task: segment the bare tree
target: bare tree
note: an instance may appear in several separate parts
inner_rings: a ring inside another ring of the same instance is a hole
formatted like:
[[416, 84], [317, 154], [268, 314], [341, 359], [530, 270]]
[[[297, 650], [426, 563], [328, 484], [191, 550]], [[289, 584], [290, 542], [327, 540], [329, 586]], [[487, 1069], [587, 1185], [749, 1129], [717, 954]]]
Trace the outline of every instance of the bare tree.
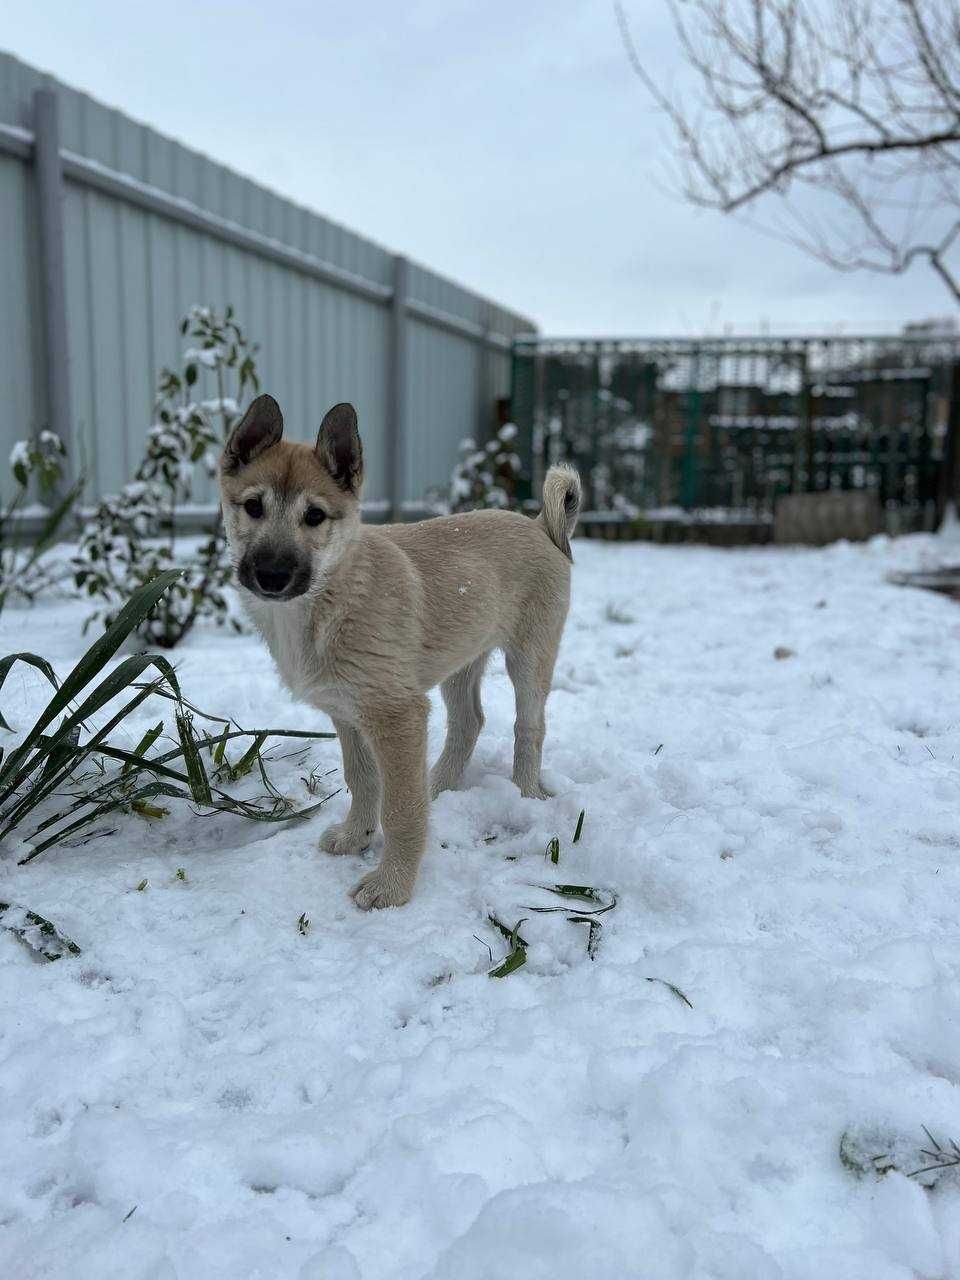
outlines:
[[767, 227], [837, 269], [902, 273], [918, 260], [928, 262], [960, 303], [960, 2], [956, 0], [666, 0], [696, 90], [692, 101], [664, 85], [641, 56], [622, 3], [614, 4], [624, 43], [633, 68], [667, 116], [678, 141], [680, 191], [691, 203], [728, 212], [766, 209]]

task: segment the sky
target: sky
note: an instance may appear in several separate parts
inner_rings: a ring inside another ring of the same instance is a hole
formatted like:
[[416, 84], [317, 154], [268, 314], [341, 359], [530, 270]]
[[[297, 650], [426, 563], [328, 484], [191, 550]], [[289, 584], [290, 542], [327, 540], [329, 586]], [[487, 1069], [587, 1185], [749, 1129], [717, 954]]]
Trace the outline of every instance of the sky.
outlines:
[[[902, 278], [838, 273], [727, 215], [689, 208], [671, 191], [671, 133], [625, 56], [611, 0], [355, 0], [158, 3], [0, 0], [0, 47], [291, 198], [530, 317], [545, 334], [674, 335], [732, 332], [892, 332], [908, 321], [952, 314], [953, 306], [943, 286], [922, 263]], [[667, 84], [683, 84], [683, 69], [663, 0], [625, 0], [640, 54]]]

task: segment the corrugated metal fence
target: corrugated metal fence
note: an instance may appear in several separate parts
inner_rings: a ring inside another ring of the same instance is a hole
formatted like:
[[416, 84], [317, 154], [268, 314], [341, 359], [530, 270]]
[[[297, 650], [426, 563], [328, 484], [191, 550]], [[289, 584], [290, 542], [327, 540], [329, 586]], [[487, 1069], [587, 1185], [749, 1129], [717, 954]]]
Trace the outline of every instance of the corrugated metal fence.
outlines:
[[139, 458], [151, 415], [157, 371], [180, 358], [179, 318], [195, 301], [221, 310], [231, 302], [249, 338], [259, 343], [258, 363], [262, 384], [280, 399], [290, 429], [308, 439], [331, 402], [347, 399], [358, 405], [367, 463], [366, 500], [382, 510], [416, 502], [448, 477], [461, 437], [488, 434], [497, 397], [509, 395], [511, 339], [532, 323], [291, 202], [5, 54], [0, 56], [0, 377], [6, 398], [0, 424], [0, 450], [45, 425], [65, 435], [88, 474], [88, 498], [114, 490], [129, 478]]

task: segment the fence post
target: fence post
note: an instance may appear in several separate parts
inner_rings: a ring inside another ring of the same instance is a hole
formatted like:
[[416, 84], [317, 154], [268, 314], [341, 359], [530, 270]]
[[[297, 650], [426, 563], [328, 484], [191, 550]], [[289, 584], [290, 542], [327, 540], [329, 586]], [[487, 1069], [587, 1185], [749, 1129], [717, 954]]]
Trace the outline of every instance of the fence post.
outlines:
[[952, 365], [950, 381], [950, 394], [947, 423], [940, 469], [936, 507], [936, 526], [940, 526], [950, 502], [956, 504], [960, 495], [960, 438], [960, 360]]
[[403, 255], [395, 255], [393, 261], [393, 293], [391, 301], [389, 362], [387, 410], [388, 419], [387, 426], [388, 464], [387, 483], [390, 520], [397, 521], [402, 518], [407, 444], [407, 370], [408, 356], [407, 327], [408, 261]]
[[695, 507], [697, 498], [697, 450], [699, 446], [702, 404], [700, 350], [696, 345], [690, 356], [690, 383], [686, 403], [686, 419], [684, 441], [684, 452], [681, 467], [681, 479], [680, 506], [687, 510]]
[[500, 423], [496, 420], [494, 398], [492, 394], [491, 353], [488, 339], [490, 331], [495, 329], [488, 304], [483, 303], [481, 309], [483, 334], [474, 340], [475, 357], [477, 366], [477, 399], [476, 414], [477, 428], [476, 437], [479, 443], [485, 444], [493, 431], [499, 428]]
[[[800, 437], [802, 456], [797, 465], [793, 486], [793, 493], [815, 492], [815, 440], [813, 406], [813, 386], [810, 373], [808, 345], [804, 343], [801, 365], [800, 415], [801, 433]], [[803, 474], [804, 484], [798, 483]]]
[[66, 296], [62, 176], [59, 134], [59, 105], [56, 91], [47, 87], [33, 91], [34, 169], [37, 196], [39, 253], [46, 367], [47, 426], [59, 436], [68, 450], [68, 465], [76, 466], [72, 435]]

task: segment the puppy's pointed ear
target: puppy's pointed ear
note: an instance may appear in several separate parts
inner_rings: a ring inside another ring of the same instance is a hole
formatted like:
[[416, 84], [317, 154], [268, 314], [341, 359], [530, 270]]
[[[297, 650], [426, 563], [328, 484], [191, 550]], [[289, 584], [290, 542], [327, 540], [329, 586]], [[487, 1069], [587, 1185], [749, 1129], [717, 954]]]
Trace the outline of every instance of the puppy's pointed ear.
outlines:
[[240, 422], [233, 428], [224, 450], [223, 467], [225, 471], [235, 471], [248, 464], [265, 451], [280, 441], [283, 431], [283, 417], [278, 403], [269, 394], [262, 394], [253, 400]]
[[316, 453], [340, 488], [355, 495], [359, 495], [363, 474], [362, 446], [359, 434], [356, 410], [350, 403], [341, 403], [332, 407], [325, 416], [319, 430], [316, 445]]

